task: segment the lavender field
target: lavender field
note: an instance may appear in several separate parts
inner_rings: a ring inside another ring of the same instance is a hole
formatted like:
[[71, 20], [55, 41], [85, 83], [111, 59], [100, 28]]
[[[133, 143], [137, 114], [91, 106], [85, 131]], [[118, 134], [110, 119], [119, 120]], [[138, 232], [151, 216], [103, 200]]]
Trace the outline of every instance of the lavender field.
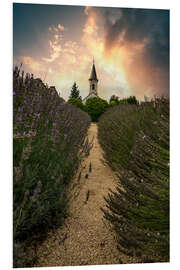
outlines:
[[[58, 94], [55, 88], [44, 84], [40, 79], [34, 79], [32, 75], [26, 74], [15, 66], [13, 73], [13, 211], [13, 239], [14, 267], [26, 267], [35, 265], [38, 259], [36, 255], [37, 244], [45, 240], [49, 230], [53, 230], [63, 225], [66, 218], [69, 214], [69, 198], [67, 194], [68, 188], [83, 159], [89, 154], [87, 132], [92, 119], [86, 112], [71, 104], [66, 103]], [[107, 209], [101, 207], [104, 217], [111, 225], [116, 233], [117, 245], [119, 252], [119, 262], [121, 262], [121, 254], [134, 258], [136, 262], [169, 262], [169, 103], [162, 99], [156, 101], [139, 104], [121, 104], [108, 108], [101, 116], [98, 122], [98, 139], [104, 154], [104, 159], [114, 172], [118, 179], [116, 191], [111, 191], [104, 197]], [[28, 256], [28, 246], [34, 247], [34, 255]]]
[[116, 192], [110, 192], [105, 198], [108, 210], [101, 209], [104, 213], [104, 218], [110, 222], [116, 234], [117, 242], [117, 246], [120, 252], [120, 258], [124, 254], [129, 257], [136, 258], [136, 262], [146, 263], [155, 262], [169, 262], [169, 164], [169, 103], [162, 99], [157, 102], [150, 102], [139, 105], [119, 105], [109, 110], [102, 115], [98, 124], [98, 130], [99, 140], [104, 152], [104, 157], [110, 167], [114, 170], [118, 178]]
[[48, 229], [61, 225], [68, 214], [68, 200], [66, 194], [67, 188], [80, 163], [87, 148], [88, 143], [86, 140], [87, 131], [90, 124], [90, 118], [88, 114], [75, 107], [70, 104], [66, 104], [62, 98], [60, 98], [54, 87], [50, 88], [39, 79], [34, 79], [32, 74], [26, 74], [17, 67], [15, 67], [13, 73], [13, 177], [13, 223], [14, 267], [25, 267], [32, 265], [37, 258], [29, 258], [26, 253], [26, 245], [44, 239]]

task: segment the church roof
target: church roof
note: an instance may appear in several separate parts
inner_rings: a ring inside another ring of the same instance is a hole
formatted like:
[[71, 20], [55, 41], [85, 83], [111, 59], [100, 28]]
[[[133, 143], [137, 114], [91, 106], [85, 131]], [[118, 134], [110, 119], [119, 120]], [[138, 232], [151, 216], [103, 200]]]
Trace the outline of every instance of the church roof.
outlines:
[[97, 80], [98, 81], [96, 73], [95, 65], [93, 62], [93, 64], [90, 77], [89, 80]]

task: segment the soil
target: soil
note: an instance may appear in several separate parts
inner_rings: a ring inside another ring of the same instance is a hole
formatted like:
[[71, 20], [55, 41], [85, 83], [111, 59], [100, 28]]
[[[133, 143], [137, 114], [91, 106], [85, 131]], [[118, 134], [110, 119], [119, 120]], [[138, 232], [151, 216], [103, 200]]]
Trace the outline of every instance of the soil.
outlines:
[[34, 265], [40, 267], [51, 266], [68, 266], [91, 265], [113, 264], [126, 263], [132, 263], [132, 261], [125, 256], [120, 254], [116, 247], [117, 246], [114, 234], [109, 225], [103, 217], [103, 213], [100, 209], [100, 207], [106, 208], [104, 197], [108, 195], [109, 189], [115, 190], [116, 182], [116, 176], [109, 166], [102, 162], [103, 158], [103, 154], [97, 138], [97, 124], [92, 123], [88, 131], [88, 137], [91, 141], [94, 135], [93, 146], [90, 152], [90, 155], [83, 161], [81, 169], [82, 171], [80, 181], [78, 178], [79, 172], [75, 176], [69, 189], [70, 205], [69, 211], [70, 215], [66, 219], [64, 225], [55, 231], [50, 232], [46, 240], [37, 247], [38, 264]]

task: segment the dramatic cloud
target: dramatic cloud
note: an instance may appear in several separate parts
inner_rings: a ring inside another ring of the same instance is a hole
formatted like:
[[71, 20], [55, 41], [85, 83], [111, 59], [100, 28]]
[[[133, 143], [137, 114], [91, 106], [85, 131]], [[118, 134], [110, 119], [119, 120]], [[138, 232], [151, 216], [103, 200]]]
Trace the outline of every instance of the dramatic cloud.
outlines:
[[[59, 18], [58, 12], [56, 23], [53, 24], [51, 20], [47, 18], [46, 28], [38, 36], [38, 45], [34, 42], [29, 46], [29, 50], [21, 50], [24, 52], [19, 56], [14, 56], [18, 63], [22, 61], [26, 71], [31, 72], [40, 77], [46, 78], [46, 82], [50, 85], [55, 85], [60, 94], [66, 99], [68, 98], [72, 85], [76, 80], [83, 98], [89, 93], [89, 84], [88, 80], [91, 69], [93, 57], [94, 57], [98, 79], [99, 79], [98, 90], [100, 97], [104, 98], [108, 100], [114, 93], [121, 98], [131, 95], [136, 95], [138, 99], [142, 99], [146, 96], [150, 97], [165, 95], [169, 95], [169, 11], [165, 10], [114, 8], [86, 7], [82, 8], [76, 13], [70, 12], [72, 7], [67, 7], [68, 13], [63, 17], [63, 12]], [[59, 6], [60, 10], [64, 8]]]
[[59, 57], [62, 50], [60, 43], [59, 45], [57, 41], [60, 41], [56, 38], [56, 34], [55, 36], [55, 40], [53, 41], [50, 40], [49, 43], [51, 50], [50, 56], [49, 58], [43, 57], [42, 59], [47, 62], [52, 62]]
[[41, 68], [41, 67], [40, 63], [31, 57], [27, 56], [22, 56], [20, 60], [27, 66], [32, 70], [36, 72], [40, 70]]
[[155, 10], [133, 9], [120, 9], [116, 11], [119, 13], [119, 17], [112, 21], [111, 17], [111, 12], [104, 13], [105, 23], [104, 42], [106, 55], [113, 55], [111, 54], [122, 52], [123, 56], [123, 67], [127, 74], [127, 78], [135, 92], [141, 93], [144, 91], [151, 95], [154, 94], [164, 94], [168, 95], [169, 89], [169, 12], [165, 10]]
[[63, 25], [59, 24], [58, 23], [58, 28], [59, 30], [64, 31], [65, 29]]

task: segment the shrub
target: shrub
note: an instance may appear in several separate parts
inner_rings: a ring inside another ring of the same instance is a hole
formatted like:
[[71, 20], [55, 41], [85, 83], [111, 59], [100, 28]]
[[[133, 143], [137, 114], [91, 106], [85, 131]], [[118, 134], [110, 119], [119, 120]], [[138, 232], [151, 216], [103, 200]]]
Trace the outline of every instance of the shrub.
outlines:
[[[23, 72], [20, 76], [20, 70], [16, 67], [14, 71], [13, 98], [13, 190], [13, 220], [14, 254], [17, 254], [16, 247], [20, 249], [20, 243], [23, 246], [26, 240], [37, 233], [42, 235], [50, 228], [61, 225], [64, 219], [67, 215], [68, 201], [66, 194], [67, 187], [78, 167], [81, 158], [79, 152], [83, 146], [88, 127], [90, 123], [90, 118], [88, 114], [75, 107], [70, 104], [65, 104], [54, 89], [48, 88], [39, 79], [38, 81], [27, 75], [25, 79], [23, 77]], [[22, 260], [14, 258], [14, 267], [25, 266], [23, 257]]]
[[118, 104], [119, 100], [119, 97], [115, 95], [112, 95], [109, 101], [110, 104], [113, 100], [116, 104]]
[[130, 96], [130, 97], [122, 99], [117, 102], [120, 104], [138, 104], [138, 102], [135, 96]]
[[109, 106], [112, 107], [119, 105], [117, 104], [119, 103], [114, 100], [113, 100], [109, 102]]
[[113, 108], [104, 114], [99, 121], [99, 139], [105, 153], [105, 157], [108, 163], [119, 174], [119, 183], [115, 192], [111, 191], [106, 199], [108, 210], [102, 209], [105, 218], [109, 220], [115, 230], [117, 237], [118, 249], [127, 255], [139, 258], [139, 262], [152, 262], [169, 261], [169, 104], [165, 103], [160, 103], [155, 107], [150, 103], [139, 106], [131, 105], [123, 105]]
[[73, 105], [81, 109], [82, 110], [84, 110], [84, 106], [81, 99], [79, 98], [70, 98], [68, 101], [68, 103]]
[[98, 97], [93, 97], [95, 98], [89, 98], [86, 102], [85, 107], [85, 111], [90, 115], [93, 122], [97, 122], [99, 118], [105, 111], [108, 107], [108, 105], [107, 101], [104, 100]]

